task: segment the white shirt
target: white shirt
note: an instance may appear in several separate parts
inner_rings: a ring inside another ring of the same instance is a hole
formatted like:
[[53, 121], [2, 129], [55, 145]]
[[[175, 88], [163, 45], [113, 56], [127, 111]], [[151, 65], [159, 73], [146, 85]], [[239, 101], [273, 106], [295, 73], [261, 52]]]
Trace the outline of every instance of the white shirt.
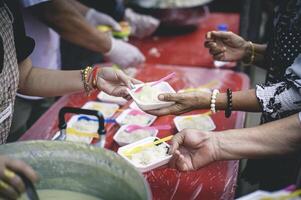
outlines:
[[[36, 17], [32, 15], [28, 7], [36, 5], [40, 3], [46, 2], [50, 0], [21, 0], [22, 6], [23, 4], [22, 12], [24, 19], [26, 34], [35, 40], [35, 48], [33, 52], [30, 56], [33, 66], [46, 69], [54, 69], [52, 70], [60, 69], [61, 65], [60, 44], [60, 38], [58, 34], [52, 29], [42, 22]], [[18, 96], [28, 99], [42, 99], [42, 97], [37, 97], [29, 96], [18, 94]]]

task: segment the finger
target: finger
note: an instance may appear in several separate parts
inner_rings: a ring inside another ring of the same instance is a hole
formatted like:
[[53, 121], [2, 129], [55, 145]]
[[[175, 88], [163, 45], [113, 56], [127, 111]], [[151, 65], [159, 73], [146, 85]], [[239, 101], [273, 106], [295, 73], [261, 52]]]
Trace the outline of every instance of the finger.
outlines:
[[178, 104], [177, 106], [176, 104], [165, 108], [155, 110], [145, 111], [148, 113], [156, 116], [160, 116], [173, 114], [173, 115], [182, 113], [181, 112], [181, 111], [178, 106]]
[[164, 94], [160, 94], [158, 97], [159, 100], [164, 101], [171, 101], [176, 102], [180, 100], [181, 99], [183, 99], [182, 94], [172, 93], [162, 93]]
[[125, 74], [125, 73], [120, 70], [119, 70], [117, 71], [116, 72], [116, 73], [118, 80], [122, 82], [124, 84], [129, 88], [131, 88], [132, 85], [131, 78]]
[[21, 173], [22, 174], [28, 178], [34, 183], [38, 180], [38, 176], [34, 170], [28, 165], [24, 162], [19, 160], [12, 160], [12, 161], [7, 163], [6, 167], [11, 170], [15, 172]]
[[183, 171], [188, 171], [189, 169], [187, 163], [186, 164], [184, 155], [182, 155], [179, 151], [177, 152], [178, 156], [177, 165], [180, 170]]
[[142, 84], [145, 83], [137, 79], [132, 78], [131, 81], [133, 84]]
[[8, 169], [6, 169], [2, 172], [4, 173], [1, 176], [2, 180], [9, 184], [9, 185], [14, 188], [13, 189], [19, 193], [23, 193], [25, 190], [25, 186], [23, 182], [19, 176], [17, 175], [12, 171]]
[[12, 188], [9, 184], [3, 181], [0, 181], [0, 195], [1, 193], [0, 197], [2, 196], [7, 197], [4, 199], [14, 199], [12, 200], [18, 199], [18, 198], [20, 195], [17, 191]]
[[233, 34], [232, 32], [228, 31], [212, 31], [211, 34], [211, 38], [212, 38], [227, 39], [231, 37]]
[[204, 46], [207, 48], [209, 48], [215, 45], [213, 44], [216, 44], [216, 42], [212, 41], [205, 41]]
[[218, 54], [224, 53], [224, 50], [221, 48], [213, 48], [209, 50], [209, 53], [214, 56]]
[[122, 28], [119, 23], [118, 23], [114, 20], [111, 21], [111, 26], [114, 31], [121, 32], [122, 30]]
[[212, 32], [207, 32], [205, 36], [206, 41], [207, 40], [211, 40], [212, 38]]
[[178, 151], [179, 147], [183, 144], [184, 140], [184, 131], [182, 132], [180, 132], [175, 135], [172, 140], [172, 144], [170, 148], [170, 153], [173, 154], [177, 151]]
[[225, 61], [225, 54], [223, 53], [219, 53], [221, 54], [214, 55], [214, 60], [223, 61]]

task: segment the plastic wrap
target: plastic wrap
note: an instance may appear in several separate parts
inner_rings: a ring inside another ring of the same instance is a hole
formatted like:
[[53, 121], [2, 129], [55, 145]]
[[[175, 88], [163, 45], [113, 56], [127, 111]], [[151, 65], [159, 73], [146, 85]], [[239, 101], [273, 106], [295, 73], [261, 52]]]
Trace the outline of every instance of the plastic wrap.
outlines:
[[[207, 200], [218, 199], [233, 199], [235, 190], [238, 167], [238, 161], [227, 161], [223, 162], [217, 162], [210, 165], [197, 171], [184, 173], [165, 167], [154, 170], [144, 174], [151, 188], [154, 199], [162, 199], [166, 200], [173, 199], [203, 199]], [[143, 68], [139, 69], [137, 78], [146, 81], [152, 81], [163, 77], [171, 72], [176, 72], [176, 77], [169, 81], [171, 85], [176, 91], [185, 88], [198, 87], [214, 81], [215, 85], [210, 85], [223, 91], [230, 87], [234, 91], [249, 88], [249, 79], [243, 74], [237, 73], [227, 70], [214, 70], [199, 68], [181, 67], [161, 65], [152, 65], [148, 64]], [[70, 106], [81, 107], [89, 100], [95, 100], [97, 95], [96, 91], [88, 98], [82, 93], [74, 94], [62, 97], [53, 107], [44, 114], [22, 138], [22, 140], [43, 139], [51, 139], [58, 129], [57, 126], [58, 110], [64, 106]], [[212, 116], [218, 130], [243, 127], [244, 118], [244, 114], [239, 112], [233, 112], [232, 118], [225, 119], [223, 111]], [[177, 132], [173, 120], [174, 116], [166, 116], [158, 118], [153, 125], [170, 124], [172, 127], [171, 131], [160, 131], [157, 136], [161, 138]], [[113, 141], [113, 137], [119, 127], [117, 124], [110, 124], [106, 126], [107, 132], [106, 148], [116, 151], [119, 146]], [[207, 112], [198, 110], [190, 113], [193, 114]], [[128, 107], [131, 102], [130, 100], [123, 108]]]

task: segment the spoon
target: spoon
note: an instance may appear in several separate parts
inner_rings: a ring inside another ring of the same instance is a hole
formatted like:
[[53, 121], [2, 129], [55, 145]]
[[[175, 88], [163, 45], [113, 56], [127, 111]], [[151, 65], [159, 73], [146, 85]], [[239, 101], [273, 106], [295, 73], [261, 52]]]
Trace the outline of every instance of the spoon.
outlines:
[[[85, 121], [89, 121], [98, 122], [98, 119], [94, 119], [87, 116], [80, 116], [78, 119], [78, 121], [84, 120]], [[116, 120], [114, 119], [105, 119], [104, 122], [107, 123], [116, 123]]]
[[131, 157], [132, 154], [135, 154], [140, 152], [144, 149], [148, 147], [151, 147], [157, 145], [161, 143], [166, 142], [172, 139], [173, 137], [173, 135], [166, 137], [155, 141], [153, 142], [148, 143], [140, 145], [141, 146], [137, 146], [131, 149], [125, 151], [123, 154], [128, 157]]
[[136, 125], [129, 125], [125, 130], [126, 132], [130, 133], [140, 129], [147, 130], [157, 129], [160, 130], [170, 130], [171, 128], [171, 126], [169, 125], [164, 125], [152, 126], [148, 127]]
[[31, 180], [26, 177], [26, 176], [21, 173], [17, 173], [17, 175], [21, 178], [25, 185], [26, 193], [29, 200], [38, 200], [40, 199], [38, 195], [34, 185]]
[[[161, 79], [150, 84], [150, 86], [154, 86], [160, 83], [170, 79], [174, 77], [176, 74], [175, 72], [172, 73], [162, 78]], [[141, 91], [143, 86], [140, 86], [139, 88], [135, 90], [135, 93], [137, 93]]]

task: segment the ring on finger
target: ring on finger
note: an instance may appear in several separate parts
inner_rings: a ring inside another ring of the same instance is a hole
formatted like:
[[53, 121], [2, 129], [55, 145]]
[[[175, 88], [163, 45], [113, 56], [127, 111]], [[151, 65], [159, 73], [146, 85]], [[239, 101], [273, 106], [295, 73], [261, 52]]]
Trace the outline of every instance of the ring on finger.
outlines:
[[16, 174], [12, 171], [8, 169], [5, 169], [3, 173], [5, 178], [10, 179], [11, 179], [15, 178]]

